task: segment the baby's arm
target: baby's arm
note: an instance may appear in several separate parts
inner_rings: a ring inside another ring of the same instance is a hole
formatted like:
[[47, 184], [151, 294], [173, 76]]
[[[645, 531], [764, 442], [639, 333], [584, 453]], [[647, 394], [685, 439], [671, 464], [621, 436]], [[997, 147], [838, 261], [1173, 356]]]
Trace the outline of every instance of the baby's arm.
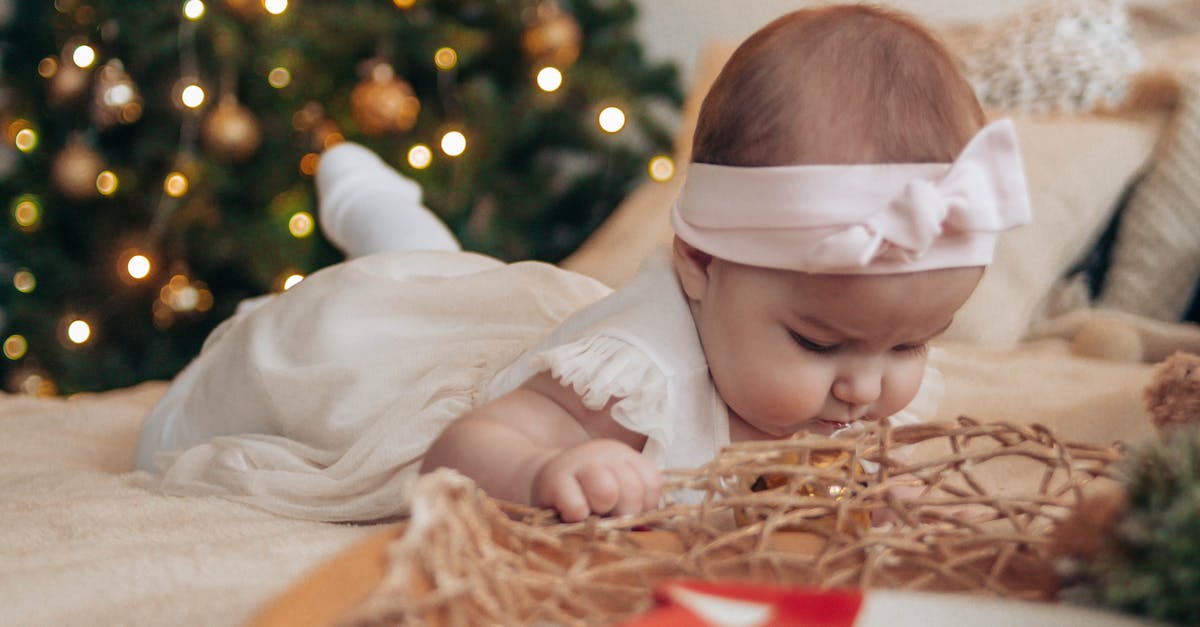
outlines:
[[571, 522], [584, 519], [590, 514], [633, 514], [656, 507], [661, 493], [661, 477], [656, 467], [639, 453], [646, 437], [621, 427], [612, 419], [608, 406], [599, 410], [586, 409], [578, 395], [545, 372], [534, 376], [514, 391], [465, 413], [448, 426], [429, 448], [420, 471], [427, 472], [440, 467], [451, 467], [472, 478], [485, 492], [496, 498], [557, 509], [564, 520]]

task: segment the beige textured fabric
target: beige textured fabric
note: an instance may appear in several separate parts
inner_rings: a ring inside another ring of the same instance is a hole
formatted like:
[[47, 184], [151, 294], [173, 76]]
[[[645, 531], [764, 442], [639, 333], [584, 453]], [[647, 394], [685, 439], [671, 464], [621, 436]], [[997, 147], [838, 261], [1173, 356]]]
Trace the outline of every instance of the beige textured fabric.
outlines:
[[281, 593], [290, 582], [330, 556], [371, 533], [372, 528], [292, 520], [217, 497], [171, 497], [141, 487], [145, 474], [132, 472], [136, 437], [143, 415], [167, 387], [157, 382], [118, 391], [57, 400], [0, 394], [0, 532], [0, 623], [11, 626], [106, 625], [237, 625], [250, 618], [265, 601]]
[[959, 313], [945, 337], [953, 340], [976, 341], [992, 345], [1011, 345], [1024, 338], [1057, 282], [1089, 252], [1112, 217], [1124, 193], [1148, 164], [1159, 134], [1163, 118], [1158, 112], [1136, 116], [1074, 115], [1036, 115], [1015, 117], [1029, 184], [1034, 222], [1001, 236], [993, 262], [973, 295]]
[[958, 28], [947, 33], [947, 40], [960, 54], [965, 72], [985, 107], [1015, 112], [1086, 112], [1108, 107], [1117, 107], [1125, 100], [1131, 77], [1141, 67], [1142, 57], [1134, 39], [1124, 0], [1057, 0], [1036, 4], [1007, 18], [972, 28]]
[[1200, 57], [1191, 59], [1192, 69], [1180, 77], [1181, 88], [1179, 106], [1170, 125], [1161, 152], [1145, 180], [1137, 186], [1122, 216], [1110, 268], [1098, 303], [1103, 306], [1164, 320], [1179, 320], [1185, 315], [1194, 290], [1200, 280]]

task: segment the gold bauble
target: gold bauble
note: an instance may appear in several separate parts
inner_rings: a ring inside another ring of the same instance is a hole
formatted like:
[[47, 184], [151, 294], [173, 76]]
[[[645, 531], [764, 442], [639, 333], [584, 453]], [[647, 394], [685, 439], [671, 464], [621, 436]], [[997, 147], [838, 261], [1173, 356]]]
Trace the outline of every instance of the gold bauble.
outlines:
[[91, 80], [91, 72], [80, 68], [68, 59], [59, 64], [57, 71], [48, 78], [47, 100], [49, 105], [56, 108], [76, 104], [84, 99]]
[[71, 200], [80, 201], [95, 197], [98, 193], [96, 185], [97, 176], [104, 168], [103, 158], [77, 137], [73, 137], [55, 158], [51, 169], [51, 179], [63, 196]]
[[234, 13], [241, 18], [247, 20], [253, 19], [265, 13], [261, 0], [225, 0], [225, 5]]
[[258, 120], [250, 110], [239, 103], [235, 96], [225, 95], [204, 120], [201, 130], [201, 138], [206, 149], [220, 159], [233, 162], [242, 161], [252, 156], [261, 145], [262, 133]]
[[366, 135], [375, 136], [390, 132], [403, 132], [415, 127], [420, 108], [420, 103], [409, 83], [395, 76], [390, 66], [381, 63], [376, 65], [368, 77], [358, 84], [351, 92], [351, 112], [361, 131]]
[[545, 2], [537, 7], [535, 17], [523, 33], [522, 46], [527, 57], [536, 64], [544, 66], [553, 66], [561, 70], [570, 67], [579, 57], [582, 45], [582, 31], [577, 21], [553, 2]]
[[101, 128], [106, 128], [116, 124], [129, 124], [139, 119], [142, 113], [142, 99], [136, 85], [125, 70], [121, 61], [114, 58], [102, 66], [97, 73], [97, 79], [91, 106], [91, 115], [94, 122]]

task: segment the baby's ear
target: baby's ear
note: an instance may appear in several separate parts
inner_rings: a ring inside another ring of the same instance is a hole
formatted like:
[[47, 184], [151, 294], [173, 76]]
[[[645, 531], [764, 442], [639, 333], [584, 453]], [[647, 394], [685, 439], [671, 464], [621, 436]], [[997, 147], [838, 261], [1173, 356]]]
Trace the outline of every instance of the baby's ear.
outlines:
[[708, 279], [708, 269], [713, 259], [712, 255], [695, 248], [677, 236], [673, 240], [673, 260], [682, 288], [689, 299], [697, 301], [701, 300], [706, 288]]

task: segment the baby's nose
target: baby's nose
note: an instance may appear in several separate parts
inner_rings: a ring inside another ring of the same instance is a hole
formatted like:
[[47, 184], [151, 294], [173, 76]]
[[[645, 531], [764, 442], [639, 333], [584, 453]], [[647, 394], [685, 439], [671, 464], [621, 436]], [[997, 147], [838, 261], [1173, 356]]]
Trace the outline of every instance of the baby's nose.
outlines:
[[832, 393], [838, 400], [853, 406], [863, 406], [872, 403], [879, 397], [881, 389], [881, 380], [878, 375], [864, 371], [850, 372], [838, 378], [834, 383]]

